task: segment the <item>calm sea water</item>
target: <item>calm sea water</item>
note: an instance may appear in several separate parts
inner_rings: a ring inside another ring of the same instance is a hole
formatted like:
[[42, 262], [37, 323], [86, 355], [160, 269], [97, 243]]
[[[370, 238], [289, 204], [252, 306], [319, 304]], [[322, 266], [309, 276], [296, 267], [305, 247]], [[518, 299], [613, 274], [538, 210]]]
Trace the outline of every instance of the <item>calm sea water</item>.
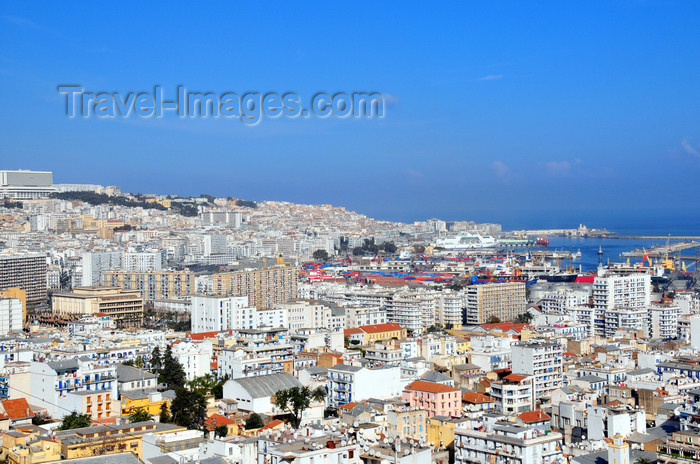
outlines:
[[[593, 270], [597, 268], [599, 247], [603, 249], [603, 263], [612, 262], [623, 262], [627, 259], [620, 256], [621, 252], [644, 248], [648, 249], [654, 246], [665, 245], [666, 240], [617, 239], [580, 238], [548, 237], [550, 244], [550, 250], [556, 249], [575, 252], [580, 250], [582, 257], [572, 263], [575, 267], [582, 266], [583, 271]], [[630, 258], [630, 263], [639, 263], [642, 258]], [[694, 254], [694, 250], [688, 250], [684, 254]], [[670, 243], [676, 242], [671, 239]]]

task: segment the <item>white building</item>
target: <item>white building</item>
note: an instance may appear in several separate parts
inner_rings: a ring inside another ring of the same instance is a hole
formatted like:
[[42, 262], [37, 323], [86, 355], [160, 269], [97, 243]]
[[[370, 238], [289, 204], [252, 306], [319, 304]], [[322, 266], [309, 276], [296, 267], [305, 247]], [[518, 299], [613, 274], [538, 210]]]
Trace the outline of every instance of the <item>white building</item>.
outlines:
[[479, 431], [460, 428], [455, 429], [455, 439], [454, 443], [456, 464], [488, 463], [529, 464], [549, 464], [553, 462], [558, 462], [563, 458], [562, 449], [562, 435], [557, 432], [546, 433], [538, 429], [506, 424], [494, 424], [492, 430]]
[[563, 350], [561, 345], [557, 343], [519, 343], [512, 346], [512, 372], [520, 374], [527, 374], [533, 376], [534, 384], [534, 391], [536, 396], [546, 395], [550, 393], [561, 386], [563, 379], [562, 369], [563, 363]]
[[182, 365], [188, 381], [197, 377], [202, 376], [211, 372], [211, 363], [213, 351], [213, 346], [210, 341], [205, 340], [200, 342], [183, 342], [177, 343], [172, 346], [172, 351], [173, 357], [177, 359]]
[[230, 297], [201, 295], [197, 295], [192, 297], [191, 301], [192, 307], [191, 319], [192, 323], [192, 330], [194, 333], [245, 329], [253, 329], [257, 327], [256, 310], [248, 306], [248, 297]]
[[144, 272], [161, 270], [163, 268], [163, 264], [165, 253], [160, 250], [152, 250], [154, 251], [134, 252], [124, 252], [122, 255], [121, 269], [125, 271], [134, 272]]
[[365, 325], [374, 325], [387, 323], [387, 312], [379, 307], [360, 307], [350, 306], [345, 308], [346, 320], [346, 328], [356, 328]]
[[238, 401], [238, 409], [246, 411], [255, 412], [259, 414], [272, 414], [277, 411], [271, 400], [279, 390], [287, 389], [293, 387], [303, 387], [297, 378], [289, 374], [283, 373], [277, 373], [277, 374], [227, 380], [223, 387], [223, 398], [232, 399]]
[[298, 300], [299, 301], [279, 304], [277, 307], [286, 311], [288, 328], [294, 330], [309, 328], [328, 328], [332, 330], [341, 330], [345, 328], [345, 314], [334, 314], [333, 310], [327, 306], [312, 301]]
[[97, 286], [102, 285], [102, 275], [104, 271], [120, 269], [122, 253], [119, 251], [104, 251], [100, 252], [87, 252], [82, 255], [81, 262], [83, 271], [82, 274], [81, 286]]
[[400, 396], [403, 389], [399, 367], [393, 367], [369, 369], [363, 367], [340, 364], [328, 369], [329, 375], [327, 389], [329, 393], [328, 400], [331, 406], [336, 407], [346, 403], [360, 401], [371, 398], [388, 398]]
[[649, 309], [649, 336], [653, 339], [663, 339], [674, 338], [678, 336], [678, 324], [681, 313], [681, 308], [677, 305], [662, 305], [652, 304]]
[[2, 170], [0, 173], [0, 198], [10, 198], [18, 200], [24, 200], [35, 199], [45, 197], [57, 190], [53, 187], [52, 172], [48, 171], [10, 170]]
[[22, 313], [22, 301], [15, 298], [5, 298], [0, 295], [0, 335], [4, 336], [10, 333], [21, 333], [23, 326]]
[[[29, 370], [25, 372], [13, 374], [10, 378], [10, 391], [13, 398], [23, 397], [32, 404], [45, 408], [52, 417], [59, 419], [72, 412], [65, 405], [69, 393], [85, 391], [102, 391], [110, 394], [112, 399], [117, 399], [117, 390], [116, 369], [115, 365], [103, 364], [84, 358], [75, 358], [63, 361], [51, 362], [31, 362]], [[112, 416], [105, 413], [104, 418]], [[27, 384], [30, 391], [25, 390]]]
[[610, 310], [626, 308], [633, 309], [645, 309], [650, 305], [651, 297], [651, 275], [644, 273], [637, 273], [626, 275], [615, 275], [597, 276], [594, 281], [592, 299], [595, 312], [595, 335], [606, 335], [606, 320], [605, 313]]

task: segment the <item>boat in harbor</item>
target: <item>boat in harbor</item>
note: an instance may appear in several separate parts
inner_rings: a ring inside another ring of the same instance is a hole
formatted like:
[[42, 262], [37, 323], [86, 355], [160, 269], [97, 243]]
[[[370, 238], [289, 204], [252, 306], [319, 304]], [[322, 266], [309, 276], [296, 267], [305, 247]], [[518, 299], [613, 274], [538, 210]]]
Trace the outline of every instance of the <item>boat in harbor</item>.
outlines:
[[454, 249], [452, 250], [467, 249], [491, 248], [496, 246], [496, 241], [493, 236], [486, 235], [482, 235], [478, 233], [463, 233], [463, 234], [451, 237], [438, 238], [436, 241], [436, 246], [445, 249]]

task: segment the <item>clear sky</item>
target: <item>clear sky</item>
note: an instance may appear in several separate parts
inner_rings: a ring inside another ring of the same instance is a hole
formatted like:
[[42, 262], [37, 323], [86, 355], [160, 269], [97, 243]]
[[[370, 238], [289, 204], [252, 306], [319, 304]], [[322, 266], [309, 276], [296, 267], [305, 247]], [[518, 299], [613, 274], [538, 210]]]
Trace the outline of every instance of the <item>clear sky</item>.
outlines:
[[[698, 216], [700, 160], [700, 2], [691, 1], [590, 1], [582, 2], [331, 2], [323, 3], [223, 2], [215, 6], [175, 2], [131, 2], [67, 4], [4, 2], [0, 20], [0, 168], [53, 170], [55, 182], [115, 184], [130, 192], [222, 195], [250, 199], [339, 204], [384, 219], [410, 220], [431, 217], [501, 221], [509, 225], [574, 225], [599, 218], [642, 217], [668, 207]], [[391, 97], [384, 120], [321, 119], [265, 120], [252, 128], [230, 119], [69, 119], [64, 116], [64, 98], [55, 91], [58, 84], [79, 84], [92, 91], [145, 91], [160, 83], [168, 93], [181, 83], [194, 90], [279, 92], [294, 91], [306, 98], [319, 91], [379, 91]]]

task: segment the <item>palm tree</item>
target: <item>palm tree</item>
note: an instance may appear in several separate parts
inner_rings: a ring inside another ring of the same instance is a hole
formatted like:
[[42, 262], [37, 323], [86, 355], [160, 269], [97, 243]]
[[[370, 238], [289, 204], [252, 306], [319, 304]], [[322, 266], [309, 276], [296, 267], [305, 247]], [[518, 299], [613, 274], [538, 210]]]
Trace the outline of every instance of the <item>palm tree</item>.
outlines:
[[311, 392], [311, 399], [318, 402], [324, 402], [324, 401], [326, 397], [326, 392], [324, 387], [319, 386]]
[[651, 464], [651, 461], [645, 458], [641, 457], [637, 459], [634, 464]]

